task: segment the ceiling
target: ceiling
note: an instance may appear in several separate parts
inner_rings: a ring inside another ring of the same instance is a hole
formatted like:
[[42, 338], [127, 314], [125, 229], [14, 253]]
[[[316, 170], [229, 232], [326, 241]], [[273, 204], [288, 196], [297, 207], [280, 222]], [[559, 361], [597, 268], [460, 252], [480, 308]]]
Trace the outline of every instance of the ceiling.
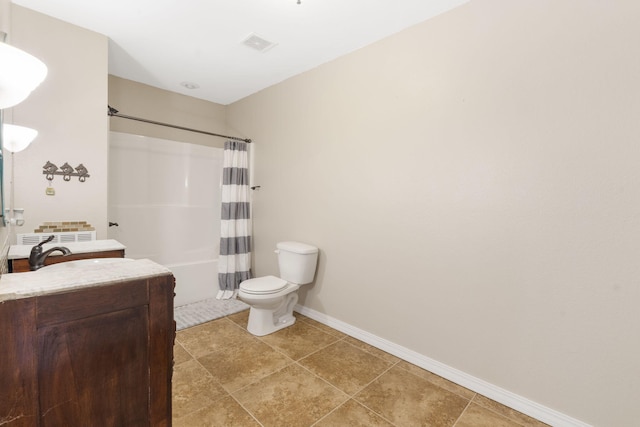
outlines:
[[[171, 91], [226, 105], [402, 30], [462, 4], [469, 0], [299, 0], [251, 0], [12, 0], [16, 4], [105, 35], [109, 38], [109, 74]], [[262, 53], [241, 43], [252, 33], [276, 45]], [[191, 89], [181, 86], [183, 82], [194, 83], [199, 88]]]

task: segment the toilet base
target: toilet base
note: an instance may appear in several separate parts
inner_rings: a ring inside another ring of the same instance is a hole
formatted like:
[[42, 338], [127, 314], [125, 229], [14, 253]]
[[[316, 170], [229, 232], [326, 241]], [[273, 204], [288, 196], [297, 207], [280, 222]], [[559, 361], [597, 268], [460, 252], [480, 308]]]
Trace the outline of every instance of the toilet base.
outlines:
[[267, 335], [294, 324], [296, 319], [293, 315], [293, 308], [298, 300], [298, 294], [294, 291], [285, 296], [282, 303], [275, 309], [271, 309], [259, 308], [255, 306], [251, 306], [249, 314], [249, 318], [247, 326], [247, 330], [252, 334], [256, 336], [262, 336]]

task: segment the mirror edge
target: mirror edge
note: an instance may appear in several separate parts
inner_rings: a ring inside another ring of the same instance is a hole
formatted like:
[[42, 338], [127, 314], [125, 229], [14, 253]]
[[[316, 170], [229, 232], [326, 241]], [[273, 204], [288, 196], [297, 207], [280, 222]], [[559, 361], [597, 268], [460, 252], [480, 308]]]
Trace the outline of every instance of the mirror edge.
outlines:
[[4, 158], [4, 143], [3, 139], [4, 131], [4, 110], [0, 109], [0, 216], [2, 219], [0, 226], [7, 227], [7, 222], [5, 212], [4, 193], [4, 166], [3, 162]]

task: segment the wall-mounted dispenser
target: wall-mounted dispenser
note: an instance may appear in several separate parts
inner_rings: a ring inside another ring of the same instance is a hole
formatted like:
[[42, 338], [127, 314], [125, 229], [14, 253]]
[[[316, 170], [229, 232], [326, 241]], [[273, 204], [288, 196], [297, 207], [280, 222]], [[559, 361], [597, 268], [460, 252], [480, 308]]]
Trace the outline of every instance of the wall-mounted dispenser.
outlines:
[[23, 226], [25, 222], [24, 217], [24, 208], [15, 208], [13, 209], [5, 209], [5, 219], [7, 223], [18, 226]]

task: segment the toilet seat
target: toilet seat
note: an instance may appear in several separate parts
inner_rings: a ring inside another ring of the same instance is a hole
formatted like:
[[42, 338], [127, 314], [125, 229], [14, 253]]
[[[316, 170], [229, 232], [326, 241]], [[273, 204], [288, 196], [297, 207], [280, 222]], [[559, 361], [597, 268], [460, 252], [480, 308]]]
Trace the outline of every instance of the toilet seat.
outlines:
[[274, 276], [265, 276], [262, 277], [251, 279], [241, 282], [240, 286], [240, 290], [246, 294], [259, 295], [266, 295], [276, 293], [284, 289], [287, 285], [287, 281]]

